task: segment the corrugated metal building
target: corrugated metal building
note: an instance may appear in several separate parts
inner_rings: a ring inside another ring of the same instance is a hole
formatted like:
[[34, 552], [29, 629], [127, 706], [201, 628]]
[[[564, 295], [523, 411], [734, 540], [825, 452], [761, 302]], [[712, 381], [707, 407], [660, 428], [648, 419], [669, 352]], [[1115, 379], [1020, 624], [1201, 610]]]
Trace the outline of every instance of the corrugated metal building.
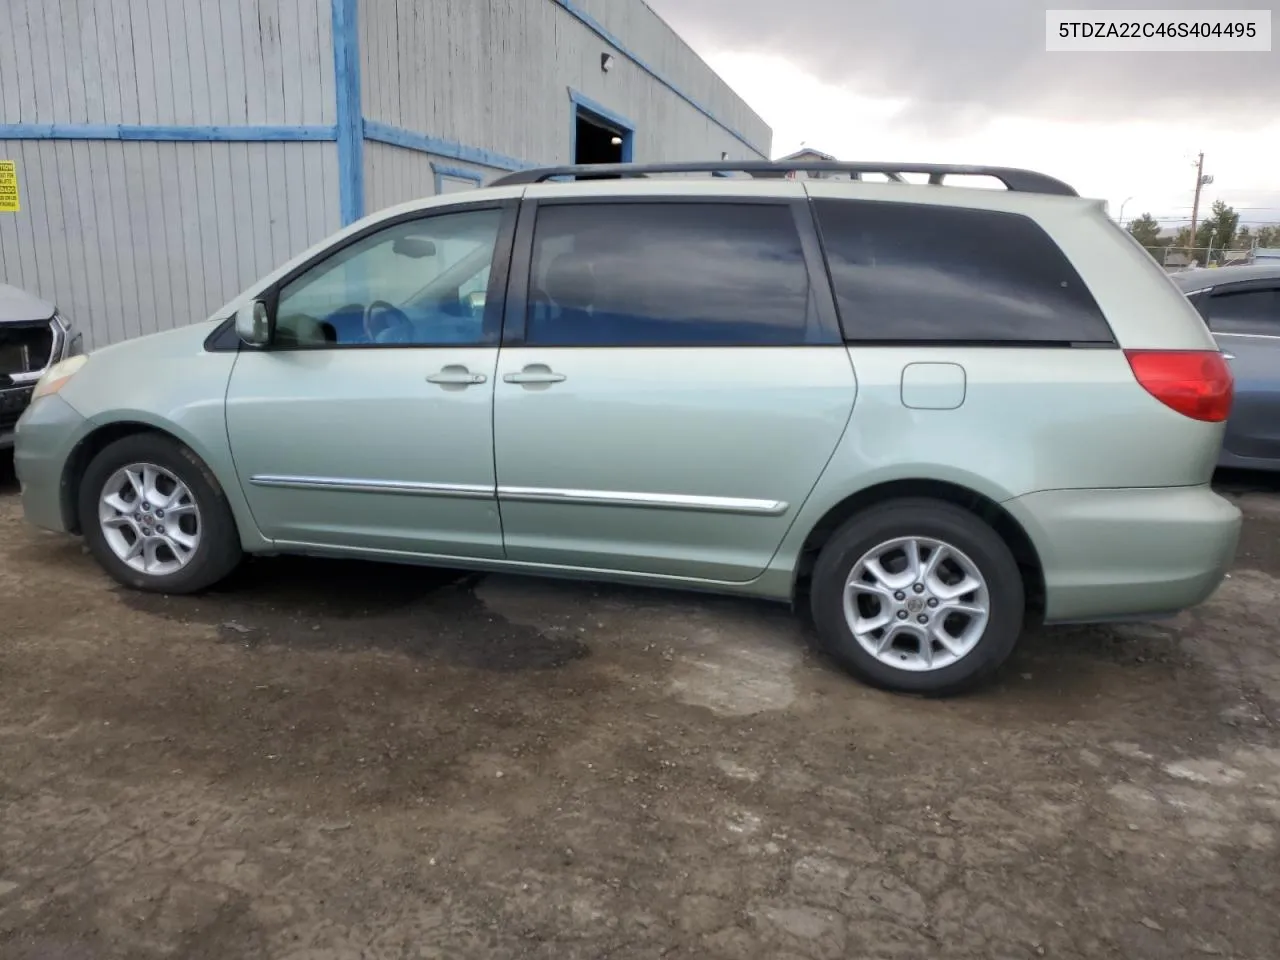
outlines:
[[56, 301], [95, 346], [202, 319], [255, 278], [343, 225], [388, 205], [429, 194], [474, 187], [498, 172], [541, 164], [609, 160], [753, 159], [768, 156], [772, 131], [640, 0], [7, 0], [0, 40], [0, 160], [17, 161], [20, 210], [0, 213], [0, 280]]

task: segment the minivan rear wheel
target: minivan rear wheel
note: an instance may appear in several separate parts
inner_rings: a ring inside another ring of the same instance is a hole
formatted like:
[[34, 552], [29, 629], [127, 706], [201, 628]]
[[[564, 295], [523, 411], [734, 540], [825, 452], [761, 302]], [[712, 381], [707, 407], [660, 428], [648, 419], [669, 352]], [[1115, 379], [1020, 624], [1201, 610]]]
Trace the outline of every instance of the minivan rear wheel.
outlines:
[[218, 482], [194, 452], [166, 436], [150, 433], [127, 436], [108, 445], [91, 460], [80, 484], [78, 510], [86, 544], [101, 566], [122, 584], [141, 590], [178, 594], [200, 591], [227, 576], [240, 562], [242, 554], [234, 517]]
[[858, 514], [841, 526], [823, 546], [814, 569], [811, 590], [812, 611], [823, 648], [859, 679], [887, 690], [946, 696], [974, 686], [991, 676], [1011, 654], [1022, 628], [1025, 599], [1023, 582], [1012, 552], [1000, 536], [979, 517], [953, 504], [924, 498], [885, 502]]

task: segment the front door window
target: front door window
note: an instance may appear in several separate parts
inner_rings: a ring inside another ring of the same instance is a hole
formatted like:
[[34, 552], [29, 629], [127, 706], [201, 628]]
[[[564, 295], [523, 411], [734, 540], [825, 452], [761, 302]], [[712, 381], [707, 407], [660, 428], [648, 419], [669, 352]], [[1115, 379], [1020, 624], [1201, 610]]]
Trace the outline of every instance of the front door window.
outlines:
[[313, 348], [391, 345], [426, 346], [477, 345], [496, 342], [496, 332], [485, 325], [485, 293], [502, 213], [497, 208], [444, 214], [400, 222], [353, 242], [283, 285], [276, 309], [276, 346]]

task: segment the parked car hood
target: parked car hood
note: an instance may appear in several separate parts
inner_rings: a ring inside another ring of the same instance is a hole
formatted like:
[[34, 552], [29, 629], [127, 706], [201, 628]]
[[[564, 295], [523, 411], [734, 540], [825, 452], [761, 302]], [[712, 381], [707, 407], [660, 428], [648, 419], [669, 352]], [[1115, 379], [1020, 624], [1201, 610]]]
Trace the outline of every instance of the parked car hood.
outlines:
[[51, 319], [55, 311], [54, 304], [39, 298], [21, 289], [0, 283], [0, 323], [27, 322]]

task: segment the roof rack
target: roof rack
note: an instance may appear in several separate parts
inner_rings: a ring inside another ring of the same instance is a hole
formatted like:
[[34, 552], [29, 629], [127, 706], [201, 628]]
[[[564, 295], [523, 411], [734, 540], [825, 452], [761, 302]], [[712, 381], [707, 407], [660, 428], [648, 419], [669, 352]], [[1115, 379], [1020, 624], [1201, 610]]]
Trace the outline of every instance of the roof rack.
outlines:
[[849, 173], [857, 179], [864, 173], [882, 174], [897, 182], [905, 182], [902, 174], [927, 174], [931, 185], [942, 185], [947, 176], [990, 176], [1000, 181], [1011, 191], [1070, 196], [1079, 196], [1070, 185], [1047, 175], [1023, 169], [1002, 167], [916, 163], [891, 163], [824, 161], [797, 162], [749, 161], [688, 162], [597, 164], [571, 165], [529, 169], [510, 173], [491, 182], [490, 186], [534, 184], [561, 177], [588, 178], [615, 177], [643, 177], [655, 174], [684, 173], [745, 173], [757, 178], [781, 178], [793, 171]]

